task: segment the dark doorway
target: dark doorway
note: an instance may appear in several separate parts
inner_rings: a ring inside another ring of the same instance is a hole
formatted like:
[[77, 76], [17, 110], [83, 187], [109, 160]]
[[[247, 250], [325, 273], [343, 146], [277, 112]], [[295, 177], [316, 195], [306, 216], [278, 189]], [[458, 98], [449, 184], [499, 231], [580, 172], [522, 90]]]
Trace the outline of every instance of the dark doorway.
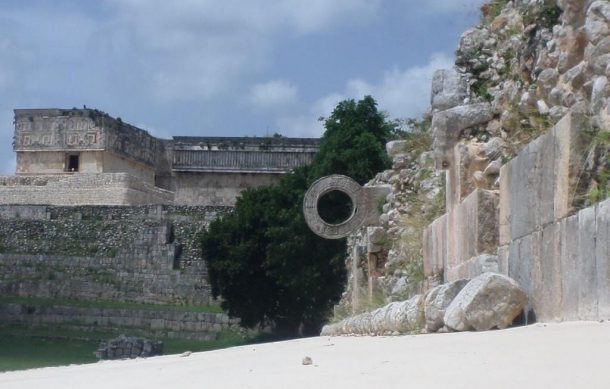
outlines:
[[67, 169], [65, 169], [69, 172], [77, 172], [79, 169], [79, 155], [77, 154], [71, 154], [67, 156]]

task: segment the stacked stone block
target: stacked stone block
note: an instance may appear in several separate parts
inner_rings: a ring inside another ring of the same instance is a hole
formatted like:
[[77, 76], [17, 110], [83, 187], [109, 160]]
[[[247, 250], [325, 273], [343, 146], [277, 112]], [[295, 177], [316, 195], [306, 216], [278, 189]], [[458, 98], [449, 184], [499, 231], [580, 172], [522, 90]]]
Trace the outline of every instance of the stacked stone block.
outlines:
[[214, 340], [221, 331], [231, 328], [237, 328], [239, 320], [228, 317], [225, 313], [200, 312], [189, 311], [187, 306], [179, 310], [153, 310], [149, 308], [118, 308], [96, 307], [93, 303], [91, 307], [63, 305], [37, 305], [33, 303], [0, 303], [0, 321], [6, 325], [15, 325], [28, 327], [55, 326], [78, 330], [96, 330], [137, 332], [153, 337], [182, 338], [198, 340]]
[[34, 204], [51, 205], [123, 205], [174, 204], [174, 193], [151, 185], [127, 173], [82, 173], [78, 174], [41, 175], [29, 176], [0, 176], [0, 204], [21, 204], [30, 205]]
[[163, 342], [157, 341], [151, 341], [143, 338], [129, 337], [122, 335], [120, 337], [102, 343], [96, 353], [97, 357], [102, 360], [125, 359], [131, 359], [141, 357], [147, 357], [163, 355]]
[[5, 295], [83, 300], [104, 300], [162, 304], [187, 304], [204, 305], [213, 303], [205, 263], [201, 257], [199, 235], [210, 222], [231, 209], [220, 207], [180, 207], [170, 206], [100, 207], [0, 206], [0, 292]]
[[[587, 145], [583, 121], [580, 116], [569, 114], [556, 124], [553, 129], [531, 142], [512, 160], [502, 167], [499, 179], [499, 192], [476, 189], [458, 204], [450, 202], [454, 197], [448, 197], [448, 213], [431, 224], [424, 233], [424, 269], [427, 277], [441, 271], [446, 281], [474, 277], [486, 271], [499, 271], [513, 278], [523, 287], [530, 297], [528, 311], [533, 312], [538, 320], [594, 320], [610, 318], [610, 253], [609, 248], [610, 199], [575, 213], [571, 207], [584, 163]], [[459, 187], [447, 190], [460, 193]]]

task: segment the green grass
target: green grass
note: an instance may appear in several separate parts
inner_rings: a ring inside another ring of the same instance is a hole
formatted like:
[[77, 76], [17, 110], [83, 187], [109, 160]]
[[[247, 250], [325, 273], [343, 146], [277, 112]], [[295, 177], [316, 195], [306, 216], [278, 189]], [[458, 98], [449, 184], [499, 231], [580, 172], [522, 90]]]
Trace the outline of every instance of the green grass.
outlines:
[[100, 308], [127, 309], [142, 310], [167, 311], [203, 312], [212, 313], [223, 313], [221, 306], [203, 305], [172, 305], [150, 304], [127, 302], [120, 302], [104, 300], [78, 300], [50, 298], [28, 297], [6, 296], [0, 296], [0, 304], [7, 304], [12, 303], [45, 306], [55, 306], [59, 305], [80, 307], [93, 308], [91, 307]]
[[76, 340], [56, 339], [33, 337], [26, 337], [16, 336], [6, 333], [0, 332], [0, 371], [18, 370], [35, 368], [40, 367], [59, 366], [73, 364], [92, 363], [98, 361], [92, 353], [98, 348], [98, 343], [94, 341]]
[[[99, 332], [79, 331], [62, 328], [41, 327], [37, 328], [24, 328], [12, 326], [13, 327], [0, 327], [0, 372], [4, 371], [19, 370], [43, 367], [60, 366], [76, 364], [96, 363], [97, 359], [94, 355], [101, 341], [117, 337], [120, 333], [110, 332]], [[245, 335], [233, 330], [226, 330], [221, 332], [216, 340], [206, 341], [179, 339], [156, 338], [164, 342], [164, 355], [178, 354], [188, 351], [194, 352], [207, 351], [231, 347], [257, 342], [261, 339], [255, 334], [249, 334]], [[131, 333], [122, 331], [121, 334], [136, 335]]]

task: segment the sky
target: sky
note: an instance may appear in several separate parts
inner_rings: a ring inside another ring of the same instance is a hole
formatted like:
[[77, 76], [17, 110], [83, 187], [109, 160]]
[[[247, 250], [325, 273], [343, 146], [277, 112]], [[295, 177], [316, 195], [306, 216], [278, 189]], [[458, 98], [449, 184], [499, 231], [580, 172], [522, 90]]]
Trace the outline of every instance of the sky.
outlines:
[[419, 117], [429, 105], [431, 81], [434, 70], [451, 67], [461, 32], [478, 22], [481, 0], [79, 0], [0, 0], [0, 174], [14, 174], [13, 131], [13, 108], [97, 108], [163, 138], [174, 136], [264, 136], [276, 133], [297, 137], [320, 137], [324, 128], [318, 118], [328, 116], [340, 100], [372, 95], [391, 119]]

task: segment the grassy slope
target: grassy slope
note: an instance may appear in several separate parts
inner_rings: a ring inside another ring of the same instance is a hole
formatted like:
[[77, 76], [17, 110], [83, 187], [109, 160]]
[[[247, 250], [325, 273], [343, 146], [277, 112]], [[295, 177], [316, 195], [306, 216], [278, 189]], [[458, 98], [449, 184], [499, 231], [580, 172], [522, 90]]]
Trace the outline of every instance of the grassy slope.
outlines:
[[[0, 327], [0, 372], [5, 371], [74, 364], [94, 363], [98, 360], [93, 354], [97, 349], [101, 340], [114, 338], [120, 334], [107, 332], [83, 332], [56, 328], [52, 329], [48, 328], [27, 329], [15, 327]], [[241, 345], [255, 341], [255, 336], [245, 336], [233, 331], [223, 331], [218, 339], [213, 341], [199, 341], [179, 339], [158, 339], [164, 341], [164, 354], [176, 354], [188, 351], [205, 351]]]

